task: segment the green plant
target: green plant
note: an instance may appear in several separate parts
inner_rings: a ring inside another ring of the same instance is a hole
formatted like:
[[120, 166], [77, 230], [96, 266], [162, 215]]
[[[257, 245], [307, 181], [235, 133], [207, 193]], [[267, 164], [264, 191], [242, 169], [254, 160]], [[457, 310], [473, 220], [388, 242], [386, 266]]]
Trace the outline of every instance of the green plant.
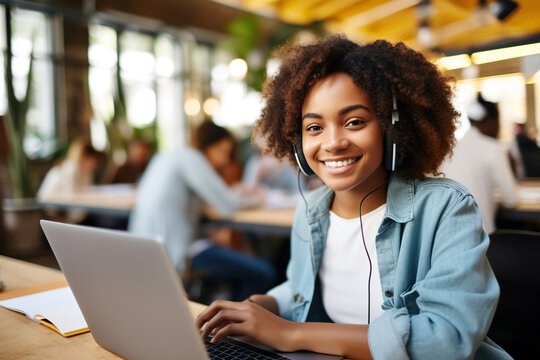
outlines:
[[26, 87], [23, 95], [21, 99], [17, 98], [14, 87], [14, 81], [12, 65], [13, 57], [9, 15], [6, 14], [7, 36], [6, 56], [4, 58], [4, 65], [5, 83], [8, 105], [7, 124], [6, 128], [8, 133], [9, 153], [8, 163], [10, 184], [10, 196], [13, 198], [31, 198], [35, 196], [35, 189], [29, 166], [29, 161], [24, 149], [24, 140], [26, 133], [26, 118], [30, 103], [31, 96], [32, 76], [34, 56], [32, 51], [30, 56], [30, 60]]
[[261, 34], [259, 21], [254, 15], [247, 15], [232, 20], [227, 27], [228, 37], [220, 42], [219, 46], [229, 51], [237, 56], [246, 60], [248, 64], [248, 72], [245, 80], [247, 85], [254, 90], [261, 92], [263, 83], [266, 77], [266, 66], [267, 62], [271, 57], [274, 50], [302, 32], [308, 32], [317, 37], [322, 36], [326, 33], [321, 22], [316, 22], [306, 25], [282, 24], [279, 26], [264, 39]]
[[[113, 111], [112, 115], [106, 123], [106, 131], [108, 143], [108, 151], [113, 159], [117, 156], [124, 157], [127, 150], [128, 144], [133, 134], [133, 130], [127, 119], [126, 103], [121, 75], [120, 61], [116, 61], [116, 65], [115, 80], [116, 90], [113, 95]], [[117, 58], [120, 59], [121, 49], [121, 44], [120, 39], [121, 35], [121, 31], [117, 31], [116, 44]]]

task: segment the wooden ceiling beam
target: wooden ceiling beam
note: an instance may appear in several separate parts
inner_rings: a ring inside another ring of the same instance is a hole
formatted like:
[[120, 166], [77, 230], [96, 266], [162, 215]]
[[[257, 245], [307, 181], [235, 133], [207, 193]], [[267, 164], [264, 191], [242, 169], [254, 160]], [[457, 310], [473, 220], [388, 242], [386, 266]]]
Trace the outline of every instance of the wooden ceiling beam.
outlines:
[[392, 1], [385, 2], [378, 6], [361, 13], [359, 13], [346, 19], [345, 21], [347, 27], [356, 28], [363, 27], [372, 23], [380, 20], [399, 12], [419, 4], [421, 0], [390, 0]]
[[312, 9], [313, 15], [318, 19], [326, 19], [333, 18], [336, 16], [338, 16], [348, 8], [358, 4], [358, 0], [331, 0], [322, 2], [316, 6]]
[[312, 9], [322, 0], [286, 0], [288, 1], [283, 1], [278, 4], [279, 8], [278, 11], [280, 16], [284, 21], [289, 22], [300, 24], [308, 24], [318, 19], [313, 15]]

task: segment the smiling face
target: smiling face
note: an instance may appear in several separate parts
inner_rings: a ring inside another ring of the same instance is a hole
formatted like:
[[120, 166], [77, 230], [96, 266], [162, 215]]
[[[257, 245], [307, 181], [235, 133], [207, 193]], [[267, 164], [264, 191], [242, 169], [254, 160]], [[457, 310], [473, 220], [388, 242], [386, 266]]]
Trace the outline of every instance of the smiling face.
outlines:
[[336, 73], [319, 80], [308, 92], [302, 107], [302, 146], [308, 164], [327, 186], [336, 191], [336, 197], [341, 192], [346, 192], [351, 195], [355, 194], [362, 195], [372, 190], [386, 181], [387, 173], [382, 164], [383, 152], [383, 132], [378, 122], [371, 100], [364, 91], [357, 87], [350, 76], [344, 73]]

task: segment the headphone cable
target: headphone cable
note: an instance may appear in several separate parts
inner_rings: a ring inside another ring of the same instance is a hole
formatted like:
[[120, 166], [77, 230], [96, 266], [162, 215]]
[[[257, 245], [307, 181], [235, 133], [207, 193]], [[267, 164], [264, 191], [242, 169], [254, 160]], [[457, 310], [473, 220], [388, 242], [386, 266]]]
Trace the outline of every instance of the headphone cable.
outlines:
[[363, 229], [363, 226], [361, 210], [363, 202], [366, 198], [382, 188], [387, 184], [386, 180], [384, 183], [368, 193], [362, 199], [359, 206], [359, 213], [360, 227], [363, 245], [368, 259], [369, 265], [368, 281], [367, 292], [367, 324], [370, 325], [370, 314], [371, 286], [372, 269], [373, 267], [371, 258], [368, 251]]
[[303, 200], [305, 204], [306, 208], [306, 213], [308, 205], [305, 197], [301, 188], [300, 182], [301, 180], [301, 171], [299, 168], [297, 171], [297, 181], [298, 189]]

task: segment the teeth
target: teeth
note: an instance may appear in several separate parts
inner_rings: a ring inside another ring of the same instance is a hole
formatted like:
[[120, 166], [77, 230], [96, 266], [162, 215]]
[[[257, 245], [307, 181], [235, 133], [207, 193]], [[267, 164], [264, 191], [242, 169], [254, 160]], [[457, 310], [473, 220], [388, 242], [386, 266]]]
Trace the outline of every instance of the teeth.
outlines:
[[355, 159], [351, 159], [340, 161], [328, 161], [324, 162], [326, 166], [332, 167], [333, 168], [337, 168], [349, 165], [357, 161], [357, 158], [353, 158]]

